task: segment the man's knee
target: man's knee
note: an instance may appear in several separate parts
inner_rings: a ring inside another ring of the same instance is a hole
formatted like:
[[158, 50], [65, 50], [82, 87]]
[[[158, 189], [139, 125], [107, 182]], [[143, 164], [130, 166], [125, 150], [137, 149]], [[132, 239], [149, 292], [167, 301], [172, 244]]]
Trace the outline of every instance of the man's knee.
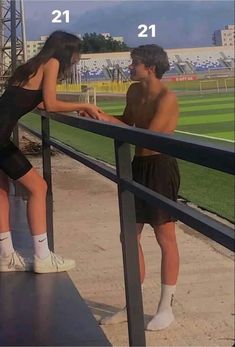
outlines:
[[177, 246], [176, 245], [176, 237], [174, 225], [169, 225], [174, 223], [165, 223], [167, 224], [162, 224], [162, 225], [155, 228], [154, 229], [157, 241], [159, 245], [162, 249], [166, 249]]
[[[142, 224], [136, 224], [137, 240], [139, 243], [140, 241], [141, 235], [143, 228], [144, 225]], [[123, 243], [124, 241], [124, 239], [123, 232], [120, 232], [120, 242]]]

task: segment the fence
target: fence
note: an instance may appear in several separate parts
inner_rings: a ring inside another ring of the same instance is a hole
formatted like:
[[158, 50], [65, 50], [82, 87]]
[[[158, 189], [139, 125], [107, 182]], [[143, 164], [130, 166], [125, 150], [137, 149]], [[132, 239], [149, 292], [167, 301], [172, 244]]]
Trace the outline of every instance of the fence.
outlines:
[[[123, 236], [122, 248], [128, 319], [129, 346], [146, 346], [144, 328], [143, 309], [138, 261], [137, 237], [135, 223], [134, 194], [154, 205], [168, 210], [174, 217], [231, 250], [234, 250], [234, 230], [225, 225], [180, 202], [175, 202], [143, 186], [132, 180], [130, 144], [139, 146], [162, 152], [181, 159], [234, 175], [234, 152], [220, 145], [202, 143], [198, 140], [192, 140], [189, 136], [167, 135], [121, 125], [113, 125], [108, 123], [61, 114], [35, 110], [35, 113], [41, 116], [42, 133], [20, 124], [25, 130], [42, 139], [43, 174], [48, 184], [47, 207], [47, 219], [49, 243], [53, 247], [53, 208], [51, 170], [50, 149], [51, 145], [70, 157], [78, 161], [114, 182], [118, 185], [118, 192], [121, 232]], [[50, 119], [71, 126], [114, 139], [116, 170], [71, 148], [57, 140], [50, 137]]]

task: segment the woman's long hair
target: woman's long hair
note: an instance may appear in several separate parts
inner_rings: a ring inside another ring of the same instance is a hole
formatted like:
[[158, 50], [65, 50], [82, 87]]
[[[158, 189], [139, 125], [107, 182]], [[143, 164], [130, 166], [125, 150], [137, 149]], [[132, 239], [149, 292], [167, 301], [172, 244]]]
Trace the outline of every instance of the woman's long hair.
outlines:
[[41, 64], [45, 64], [50, 58], [56, 58], [60, 63], [58, 78], [63, 78], [66, 73], [72, 65], [71, 60], [73, 53], [81, 54], [82, 45], [82, 41], [76, 36], [72, 34], [68, 33], [64, 31], [55, 31], [46, 40], [44, 45], [38, 54], [30, 59], [25, 63], [17, 67], [12, 76], [6, 81], [6, 86], [10, 86], [15, 83], [21, 84], [24, 80], [26, 84], [30, 76], [32, 77], [36, 75], [38, 69]]

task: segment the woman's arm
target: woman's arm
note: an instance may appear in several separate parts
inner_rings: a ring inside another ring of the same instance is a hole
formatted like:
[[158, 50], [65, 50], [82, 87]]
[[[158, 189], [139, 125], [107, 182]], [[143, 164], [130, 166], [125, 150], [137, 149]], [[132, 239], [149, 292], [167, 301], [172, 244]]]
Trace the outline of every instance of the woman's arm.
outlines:
[[61, 112], [80, 111], [84, 111], [94, 116], [98, 115], [100, 109], [96, 106], [92, 104], [83, 103], [67, 102], [62, 101], [57, 99], [56, 92], [56, 85], [58, 76], [59, 68], [59, 62], [56, 58], [52, 58], [44, 65], [43, 74], [43, 100], [46, 111], [51, 112]]
[[102, 121], [108, 122], [114, 124], [124, 125], [125, 123], [122, 121], [121, 120], [122, 116], [115, 116], [115, 117], [104, 112], [98, 112], [100, 113], [96, 116], [91, 116], [86, 112], [82, 111], [77, 114], [80, 116], [87, 117]]
[[102, 111], [97, 115], [95, 117], [91, 116], [85, 112], [82, 111], [78, 114], [81, 116], [87, 117], [86, 116], [99, 120], [108, 122], [113, 124], [134, 126], [132, 125], [134, 125], [132, 113], [132, 97], [133, 91], [136, 87], [135, 85], [131, 85], [128, 90], [127, 92], [126, 99], [126, 105], [122, 116], [113, 116], [106, 113]]
[[40, 110], [45, 110], [45, 107], [44, 102], [41, 102], [41, 103], [37, 105], [37, 108]]

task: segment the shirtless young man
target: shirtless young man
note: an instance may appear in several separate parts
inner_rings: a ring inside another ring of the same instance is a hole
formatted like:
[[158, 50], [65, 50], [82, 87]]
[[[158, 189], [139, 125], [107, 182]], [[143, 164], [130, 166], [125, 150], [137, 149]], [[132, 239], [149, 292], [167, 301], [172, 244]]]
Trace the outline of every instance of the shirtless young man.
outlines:
[[[131, 85], [127, 93], [127, 101], [125, 110], [123, 116], [117, 117], [113, 117], [104, 113], [100, 113], [98, 117], [91, 117], [99, 120], [108, 121], [114, 124], [124, 124], [167, 134], [172, 134], [176, 128], [179, 112], [176, 95], [171, 91], [167, 89], [161, 81], [162, 76], [169, 68], [168, 58], [166, 52], [160, 47], [156, 45], [143, 45], [133, 50], [131, 54], [132, 62], [129, 67], [131, 75], [131, 80], [140, 82]], [[140, 243], [141, 233], [145, 223], [150, 224], [153, 228], [158, 243], [161, 249], [162, 256], [161, 267], [161, 295], [156, 314], [147, 326], [147, 330], [159, 330], [167, 328], [174, 321], [174, 316], [172, 310], [172, 305], [179, 269], [179, 256], [175, 231], [175, 219], [170, 215], [168, 211], [148, 205], [145, 201], [135, 198], [136, 212], [136, 224], [138, 236], [139, 258], [141, 281], [143, 284], [145, 275], [145, 263], [142, 248]], [[132, 163], [133, 179], [139, 183], [175, 201], [176, 201], [180, 183], [180, 177], [176, 159], [168, 155], [143, 148], [136, 147], [135, 156]], [[101, 324], [112, 324], [122, 322], [127, 320], [126, 308], [110, 317], [102, 319]]]

